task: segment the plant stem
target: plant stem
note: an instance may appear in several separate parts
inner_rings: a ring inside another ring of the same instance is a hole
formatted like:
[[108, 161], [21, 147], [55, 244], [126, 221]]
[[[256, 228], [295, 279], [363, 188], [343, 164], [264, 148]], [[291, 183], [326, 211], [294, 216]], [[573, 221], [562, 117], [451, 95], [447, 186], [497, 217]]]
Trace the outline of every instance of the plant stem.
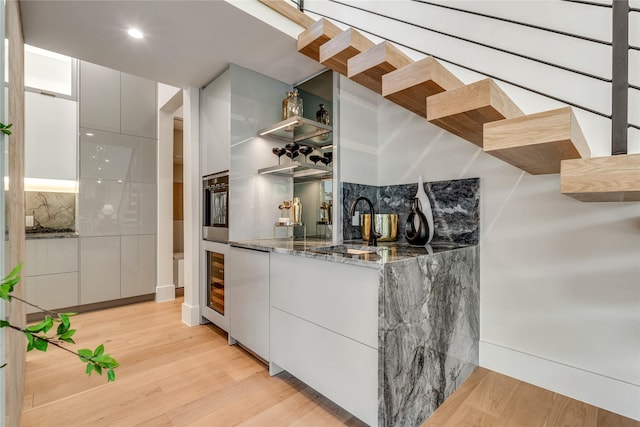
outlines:
[[46, 309], [34, 304], [27, 301], [14, 295], [10, 295], [12, 299], [15, 299], [21, 302], [37, 309], [42, 312], [51, 316], [57, 318], [59, 317], [59, 313], [49, 310]]
[[33, 334], [19, 327], [10, 324], [7, 326], [24, 334], [28, 333], [32, 335], [34, 339], [36, 339], [48, 342], [50, 344], [79, 357], [81, 357], [80, 354], [63, 346], [56, 341], [45, 337], [41, 337]]

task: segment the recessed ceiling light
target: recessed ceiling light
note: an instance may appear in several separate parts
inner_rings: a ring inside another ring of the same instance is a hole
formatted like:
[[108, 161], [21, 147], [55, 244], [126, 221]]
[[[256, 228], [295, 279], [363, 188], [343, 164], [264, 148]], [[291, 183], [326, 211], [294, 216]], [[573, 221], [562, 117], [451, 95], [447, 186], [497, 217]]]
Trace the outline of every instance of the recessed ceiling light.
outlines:
[[92, 133], [85, 133], [86, 136], [94, 136], [94, 134]]
[[132, 37], [135, 38], [140, 39], [144, 38], [144, 34], [139, 30], [135, 28], [131, 28], [128, 30], [128, 34]]

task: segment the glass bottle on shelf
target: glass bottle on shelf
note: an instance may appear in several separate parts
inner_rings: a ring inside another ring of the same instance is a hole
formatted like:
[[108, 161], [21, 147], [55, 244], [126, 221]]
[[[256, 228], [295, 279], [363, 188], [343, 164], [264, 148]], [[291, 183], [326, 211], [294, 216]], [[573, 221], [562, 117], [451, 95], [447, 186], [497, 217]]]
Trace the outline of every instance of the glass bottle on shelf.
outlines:
[[324, 104], [319, 104], [320, 109], [316, 112], [316, 121], [321, 123], [324, 124], [328, 125], [330, 124], [330, 120], [329, 113], [325, 108]]
[[287, 91], [286, 93], [286, 97], [282, 100], [282, 120], [285, 120], [290, 117], [288, 116], [289, 112], [289, 103], [291, 99], [291, 91]]

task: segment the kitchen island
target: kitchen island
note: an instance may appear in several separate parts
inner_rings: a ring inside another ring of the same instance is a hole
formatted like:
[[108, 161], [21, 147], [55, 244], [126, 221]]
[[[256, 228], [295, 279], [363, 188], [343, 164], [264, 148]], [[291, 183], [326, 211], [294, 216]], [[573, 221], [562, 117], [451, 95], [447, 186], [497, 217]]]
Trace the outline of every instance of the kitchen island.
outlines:
[[386, 244], [376, 247], [367, 247], [358, 242], [334, 245], [326, 241], [272, 239], [230, 243], [233, 247], [270, 252], [270, 368], [272, 373], [286, 370], [371, 425], [392, 426], [418, 426], [469, 376], [478, 362], [479, 316], [479, 247], [475, 245], [460, 245], [449, 243], [417, 248], [402, 244]]

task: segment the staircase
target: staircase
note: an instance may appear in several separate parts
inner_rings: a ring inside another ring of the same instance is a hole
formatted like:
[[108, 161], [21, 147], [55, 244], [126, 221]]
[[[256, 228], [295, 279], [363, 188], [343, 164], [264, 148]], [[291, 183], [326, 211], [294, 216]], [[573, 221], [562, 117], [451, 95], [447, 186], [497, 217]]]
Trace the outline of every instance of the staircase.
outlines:
[[[354, 29], [343, 30], [325, 18], [311, 23], [306, 15], [290, 7], [305, 18], [297, 21], [307, 29], [299, 35], [297, 46], [299, 52], [379, 94], [436, 125], [478, 146], [488, 153], [531, 174], [560, 174], [560, 192], [581, 201], [621, 202], [640, 201], [640, 154], [622, 155], [592, 159], [589, 146], [570, 107], [526, 115], [493, 80], [487, 79], [465, 85], [434, 58], [430, 57], [415, 62], [388, 41], [376, 44]], [[259, 0], [279, 12], [290, 6], [274, 0]]]

